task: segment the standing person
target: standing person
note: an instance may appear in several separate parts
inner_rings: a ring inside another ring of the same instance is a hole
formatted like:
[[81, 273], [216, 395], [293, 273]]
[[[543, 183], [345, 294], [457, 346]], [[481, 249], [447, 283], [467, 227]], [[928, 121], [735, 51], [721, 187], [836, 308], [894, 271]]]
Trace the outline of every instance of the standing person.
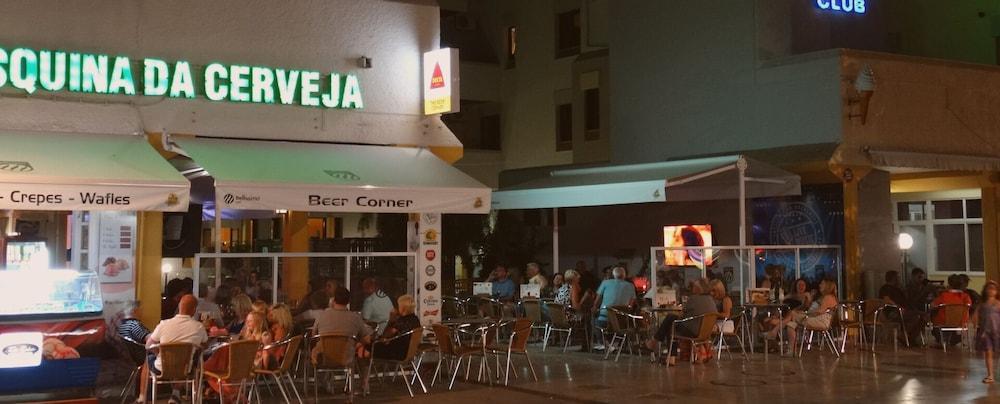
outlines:
[[636, 294], [634, 285], [624, 280], [626, 275], [625, 269], [619, 266], [612, 269], [612, 278], [601, 283], [597, 290], [593, 310], [598, 312], [597, 326], [604, 329], [607, 325], [607, 308], [618, 306], [625, 306], [634, 307], [636, 300]]
[[983, 352], [986, 365], [987, 373], [986, 377], [982, 381], [983, 383], [990, 384], [994, 383], [994, 352], [1000, 349], [1000, 300], [998, 300], [998, 284], [991, 280], [986, 282], [981, 295], [983, 300], [976, 310], [974, 318], [974, 322], [977, 326], [977, 350]]
[[512, 301], [516, 292], [516, 285], [510, 278], [506, 267], [502, 265], [498, 265], [490, 275], [486, 282], [492, 282], [492, 296], [497, 299], [503, 301]]
[[[204, 327], [201, 323], [193, 318], [197, 307], [197, 299], [192, 295], [188, 294], [180, 297], [178, 301], [178, 313], [171, 318], [160, 322], [146, 340], [147, 349], [154, 345], [172, 343], [189, 343], [201, 346], [207, 342], [208, 337]], [[148, 389], [149, 371], [159, 372], [161, 368], [161, 359], [158, 354], [154, 355], [150, 354], [141, 372], [140, 391], [140, 396], [137, 402], [145, 402], [146, 393]], [[180, 390], [174, 390], [169, 403], [180, 403]]]
[[377, 324], [377, 330], [383, 330], [390, 319], [390, 314], [395, 310], [391, 300], [380, 287], [378, 281], [372, 277], [368, 277], [362, 281], [362, 290], [366, 297], [363, 303], [361, 313], [363, 318], [367, 321]]

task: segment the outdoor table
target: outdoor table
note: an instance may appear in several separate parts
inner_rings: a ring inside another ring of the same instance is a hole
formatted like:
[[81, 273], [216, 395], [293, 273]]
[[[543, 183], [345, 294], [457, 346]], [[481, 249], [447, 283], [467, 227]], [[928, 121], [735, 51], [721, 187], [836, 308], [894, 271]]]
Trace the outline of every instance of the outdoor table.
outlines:
[[[783, 303], [776, 303], [758, 304], [750, 303], [745, 305], [745, 306], [753, 308], [759, 311], [777, 311], [779, 319], [779, 323], [777, 333], [779, 344], [779, 357], [784, 351], [784, 343], [783, 332], [781, 328], [783, 326], [782, 321], [784, 321], [784, 312], [790, 309], [788, 305]], [[764, 342], [765, 341], [764, 355], [767, 356], [766, 342], [767, 340], [765, 336]], [[753, 348], [751, 345], [751, 353]]]

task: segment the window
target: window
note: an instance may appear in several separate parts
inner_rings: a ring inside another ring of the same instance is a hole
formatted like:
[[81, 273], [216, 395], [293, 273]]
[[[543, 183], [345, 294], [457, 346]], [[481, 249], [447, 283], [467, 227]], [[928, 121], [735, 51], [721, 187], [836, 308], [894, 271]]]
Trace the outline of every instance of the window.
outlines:
[[572, 123], [573, 119], [572, 108], [572, 104], [567, 103], [565, 104], [560, 104], [556, 106], [556, 150], [559, 151], [572, 150], [573, 131], [573, 127]]
[[910, 234], [914, 240], [914, 246], [908, 253], [908, 261], [911, 267], [921, 267], [933, 272], [953, 273], [958, 272], [983, 273], [984, 269], [981, 199], [948, 199], [940, 200], [896, 201], [897, 216], [895, 223], [897, 231]]
[[482, 117], [480, 123], [480, 148], [486, 150], [501, 150], [501, 139], [500, 116], [495, 114]]
[[601, 124], [600, 119], [600, 93], [598, 88], [591, 88], [584, 91], [584, 118], [585, 140], [596, 140], [600, 138], [600, 128]]
[[581, 35], [580, 10], [576, 9], [571, 11], [560, 13], [556, 15], [556, 29], [555, 33], [556, 45], [555, 57], [559, 58], [576, 55], [580, 53]]
[[506, 38], [507, 47], [506, 52], [506, 68], [511, 68], [515, 67], [516, 63], [517, 42], [516, 27], [514, 26], [507, 27]]

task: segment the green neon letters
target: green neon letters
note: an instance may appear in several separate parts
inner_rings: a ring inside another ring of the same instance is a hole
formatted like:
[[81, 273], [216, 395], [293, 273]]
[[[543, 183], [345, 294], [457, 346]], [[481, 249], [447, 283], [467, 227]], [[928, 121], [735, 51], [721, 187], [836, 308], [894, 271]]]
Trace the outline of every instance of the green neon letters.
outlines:
[[71, 92], [114, 95], [137, 95], [193, 99], [202, 96], [211, 101], [226, 101], [265, 104], [300, 105], [309, 107], [359, 109], [364, 106], [359, 80], [356, 75], [335, 73], [323, 74], [316, 71], [211, 63], [201, 68], [186, 61], [169, 62], [154, 58], [146, 58], [134, 65], [129, 57], [46, 50], [35, 50], [23, 47], [9, 50], [0, 47], [0, 87], [11, 87], [32, 94], [40, 90], [51, 92], [67, 91]]

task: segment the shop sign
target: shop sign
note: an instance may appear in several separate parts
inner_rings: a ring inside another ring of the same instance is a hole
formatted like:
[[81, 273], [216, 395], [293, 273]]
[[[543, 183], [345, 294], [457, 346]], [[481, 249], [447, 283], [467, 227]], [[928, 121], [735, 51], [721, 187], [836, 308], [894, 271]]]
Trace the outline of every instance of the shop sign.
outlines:
[[459, 85], [459, 68], [458, 49], [444, 48], [424, 53], [423, 58], [423, 80], [424, 114], [428, 115], [450, 113], [459, 111], [459, 102], [452, 102], [460, 100]]
[[866, 11], [866, 0], [815, 0], [816, 5], [819, 9], [847, 13], [864, 14]]
[[364, 106], [358, 77], [352, 74], [322, 73], [318, 71], [216, 63], [210, 63], [203, 67], [194, 65], [187, 61], [170, 62], [154, 58], [146, 58], [137, 63], [126, 56], [47, 50], [35, 50], [21, 47], [10, 50], [0, 47], [0, 88], [6, 87], [18, 89], [26, 93], [67, 91], [78, 93], [133, 96], [137, 95], [189, 99], [203, 97], [211, 101], [225, 101], [266, 104], [297, 105], [324, 108], [360, 109]]

